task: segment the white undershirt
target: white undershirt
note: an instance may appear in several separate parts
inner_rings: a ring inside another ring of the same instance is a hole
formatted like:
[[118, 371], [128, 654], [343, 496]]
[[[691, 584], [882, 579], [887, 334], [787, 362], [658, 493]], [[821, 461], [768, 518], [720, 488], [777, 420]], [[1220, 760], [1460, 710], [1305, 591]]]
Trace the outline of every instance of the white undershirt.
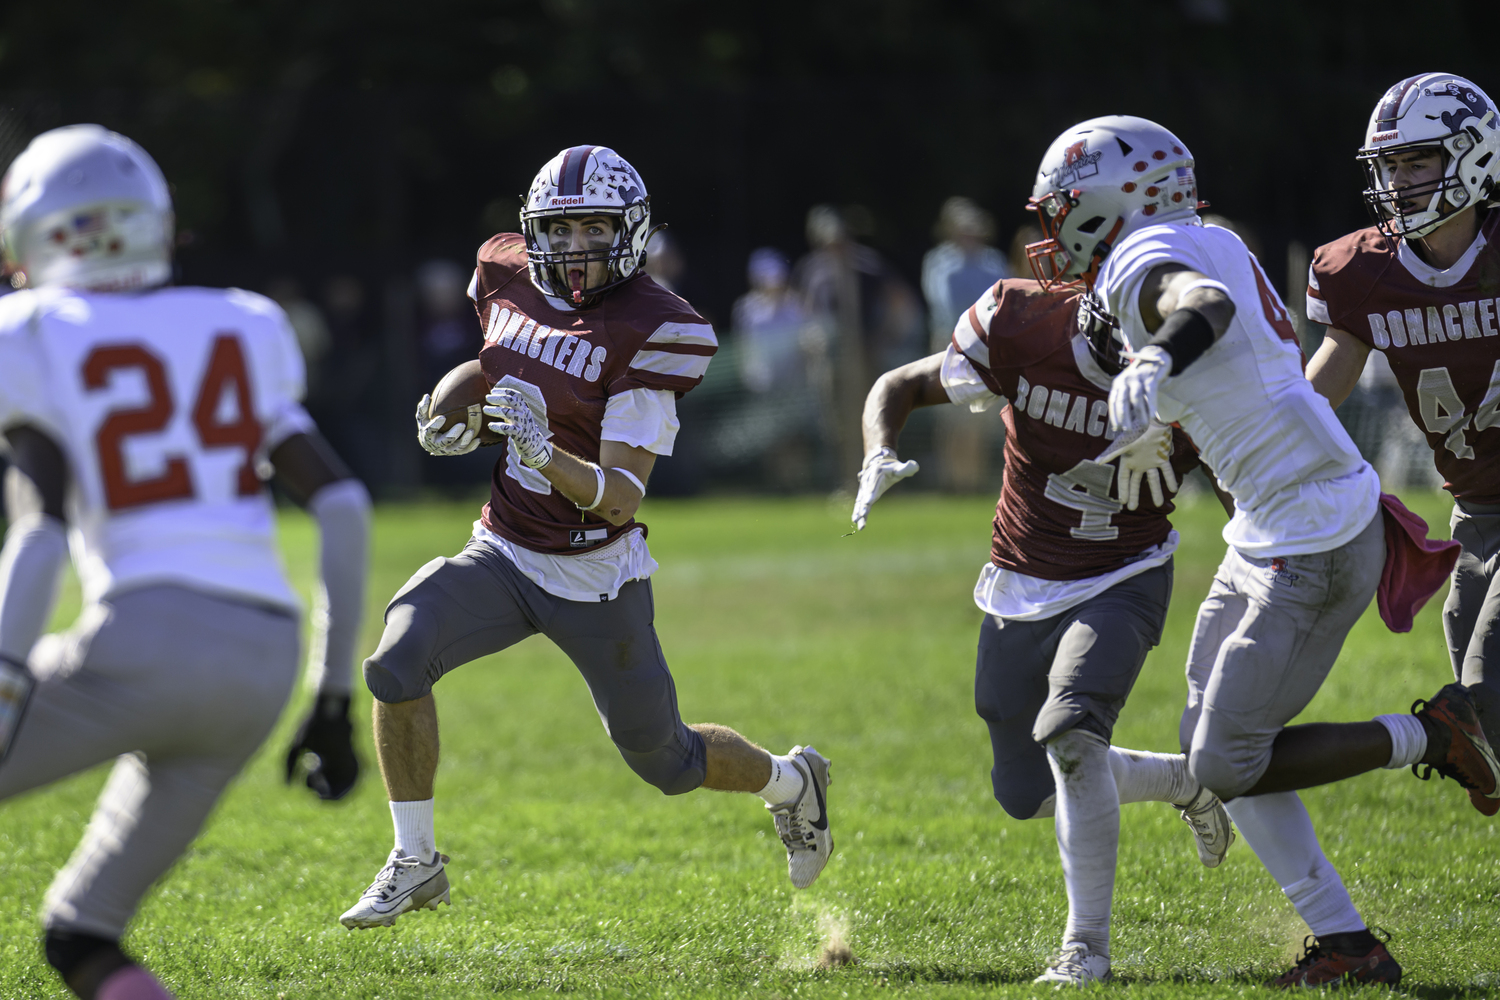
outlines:
[[[1076, 606], [1122, 581], [1167, 562], [1179, 544], [1179, 536], [1174, 529], [1161, 544], [1151, 547], [1126, 564], [1102, 575], [1077, 580], [1057, 581], [1032, 577], [986, 562], [973, 591], [976, 606], [989, 615], [1012, 620], [1043, 620]], [[950, 344], [943, 360], [940, 379], [951, 401], [959, 405], [967, 404], [973, 412], [982, 412], [997, 402], [1009, 404], [1004, 398], [993, 393], [984, 383], [968, 358]]]
[[[642, 530], [634, 529], [601, 548], [565, 555], [541, 553], [519, 546], [484, 527], [478, 520], [474, 525], [474, 538], [495, 547], [527, 577], [548, 593], [567, 600], [593, 603], [617, 598], [620, 587], [629, 581], [648, 578], [659, 567], [649, 552]], [[676, 395], [671, 390], [639, 389], [621, 393], [607, 399], [600, 440], [616, 441], [660, 455], [671, 455], [680, 424], [676, 412]]]

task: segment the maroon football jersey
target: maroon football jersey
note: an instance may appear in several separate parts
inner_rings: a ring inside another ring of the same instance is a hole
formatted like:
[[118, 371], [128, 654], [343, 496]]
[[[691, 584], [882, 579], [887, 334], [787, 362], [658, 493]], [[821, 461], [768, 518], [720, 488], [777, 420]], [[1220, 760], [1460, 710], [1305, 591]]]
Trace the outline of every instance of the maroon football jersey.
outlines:
[[[980, 298], [954, 330], [953, 344], [969, 359], [989, 389], [1012, 403], [1001, 413], [1006, 427], [1004, 482], [993, 522], [992, 561], [998, 566], [1035, 578], [1063, 581], [1088, 578], [1111, 572], [1168, 538], [1171, 502], [1156, 507], [1145, 484], [1137, 511], [1128, 511], [1113, 495], [1118, 461], [1100, 465], [1095, 459], [1109, 448], [1107, 402], [1111, 378], [1097, 365], [1077, 327], [1078, 292], [1046, 292], [1032, 279], [1005, 279]], [[1181, 431], [1175, 431], [1174, 470], [1180, 479], [1198, 463], [1195, 451]]]
[[1425, 433], [1446, 488], [1456, 497], [1478, 503], [1500, 503], [1500, 335], [1500, 250], [1494, 243], [1500, 235], [1500, 211], [1491, 209], [1481, 228], [1483, 246], [1444, 273], [1424, 266], [1409, 247], [1396, 247], [1374, 228], [1357, 231], [1318, 249], [1312, 264], [1308, 296], [1308, 317], [1349, 333], [1385, 355], [1403, 393], [1412, 419]]
[[[530, 280], [524, 240], [519, 234], [500, 234], [481, 247], [477, 257], [475, 303], [486, 338], [479, 357], [487, 382], [509, 386], [524, 394], [556, 447], [597, 464], [607, 399], [635, 389], [671, 390], [680, 396], [698, 385], [717, 346], [712, 327], [683, 300], [643, 274], [606, 293], [597, 305], [574, 311], [543, 294]], [[522, 465], [509, 443], [492, 474], [492, 495], [481, 516], [487, 528], [528, 550], [561, 555], [576, 554], [614, 540], [640, 522], [615, 526], [592, 513], [581, 511], [539, 472]]]

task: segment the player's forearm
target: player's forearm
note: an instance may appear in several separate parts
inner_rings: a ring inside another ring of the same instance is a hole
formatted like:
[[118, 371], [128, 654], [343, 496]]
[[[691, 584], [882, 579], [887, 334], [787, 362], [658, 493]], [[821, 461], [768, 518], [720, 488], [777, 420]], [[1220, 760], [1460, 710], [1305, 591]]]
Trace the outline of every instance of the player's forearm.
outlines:
[[894, 450], [905, 423], [914, 409], [950, 402], [940, 376], [943, 354], [935, 354], [886, 373], [877, 380], [867, 396], [862, 419], [864, 453], [868, 455], [884, 447]]
[[[641, 491], [629, 478], [617, 469], [593, 464], [554, 445], [551, 461], [539, 471], [568, 499], [581, 508], [586, 509], [614, 525], [623, 525], [633, 518], [643, 498]], [[599, 497], [599, 474], [602, 470], [604, 480], [603, 494]]]
[[364, 608], [370, 528], [371, 503], [368, 492], [360, 481], [349, 477], [324, 486], [311, 496], [306, 506], [318, 523], [320, 534], [320, 573], [322, 589], [318, 596], [309, 663], [310, 677], [320, 694], [349, 695], [353, 669]]
[[1370, 349], [1345, 331], [1330, 327], [1318, 350], [1307, 366], [1306, 377], [1317, 392], [1325, 397], [1335, 409], [1349, 396], [1362, 374]]
[[0, 554], [0, 656], [14, 663], [24, 664], [33, 646], [50, 620], [55, 604], [68, 551], [65, 525], [58, 519], [42, 512], [31, 512], [12, 521]]

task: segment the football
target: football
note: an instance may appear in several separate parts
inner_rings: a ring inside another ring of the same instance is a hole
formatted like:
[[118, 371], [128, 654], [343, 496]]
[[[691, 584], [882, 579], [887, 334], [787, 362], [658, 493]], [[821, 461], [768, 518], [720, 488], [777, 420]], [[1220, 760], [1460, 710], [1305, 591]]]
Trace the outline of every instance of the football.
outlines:
[[504, 437], [489, 430], [482, 408], [490, 387], [483, 373], [478, 358], [459, 365], [447, 373], [432, 391], [427, 415], [428, 419], [440, 416], [445, 419], [439, 430], [448, 430], [455, 422], [466, 424], [477, 432], [480, 445], [493, 445], [502, 441]]

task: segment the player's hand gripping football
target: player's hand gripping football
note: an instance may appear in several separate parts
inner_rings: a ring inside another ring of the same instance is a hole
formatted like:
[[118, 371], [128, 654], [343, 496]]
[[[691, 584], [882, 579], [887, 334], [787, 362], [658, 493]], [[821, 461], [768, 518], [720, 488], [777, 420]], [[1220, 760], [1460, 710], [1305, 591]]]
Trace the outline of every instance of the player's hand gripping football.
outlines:
[[515, 389], [496, 386], [487, 396], [483, 412], [493, 419], [488, 425], [491, 431], [508, 437], [515, 447], [520, 461], [530, 468], [540, 469], [551, 463], [553, 451], [545, 429], [538, 423], [527, 399]]
[[916, 461], [900, 461], [892, 448], [883, 447], [866, 457], [859, 475], [859, 487], [852, 515], [855, 532], [863, 529], [872, 506], [892, 485], [915, 474], [920, 469]]
[[316, 755], [317, 765], [308, 769], [305, 782], [323, 800], [339, 800], [354, 786], [359, 772], [359, 762], [352, 745], [352, 727], [348, 715], [350, 696], [320, 694], [299, 728], [286, 755], [285, 780], [290, 783], [302, 758], [307, 754]]
[[464, 424], [456, 422], [446, 430], [440, 429], [445, 419], [439, 415], [428, 420], [431, 394], [423, 396], [418, 405], [416, 415], [419, 442], [425, 451], [436, 456], [452, 456], [466, 454], [479, 447], [478, 435]]
[[1170, 464], [1173, 447], [1172, 428], [1152, 418], [1141, 433], [1133, 436], [1122, 434], [1107, 451], [1096, 460], [1102, 464], [1118, 458], [1117, 496], [1131, 511], [1138, 508], [1142, 479], [1147, 483], [1154, 504], [1158, 507], [1163, 505], [1166, 494], [1175, 493], [1180, 487]]
[[1129, 354], [1131, 362], [1112, 382], [1108, 400], [1110, 425], [1113, 430], [1125, 436], [1133, 436], [1142, 432], [1155, 416], [1159, 388], [1171, 371], [1173, 360], [1163, 347], [1149, 345]]

